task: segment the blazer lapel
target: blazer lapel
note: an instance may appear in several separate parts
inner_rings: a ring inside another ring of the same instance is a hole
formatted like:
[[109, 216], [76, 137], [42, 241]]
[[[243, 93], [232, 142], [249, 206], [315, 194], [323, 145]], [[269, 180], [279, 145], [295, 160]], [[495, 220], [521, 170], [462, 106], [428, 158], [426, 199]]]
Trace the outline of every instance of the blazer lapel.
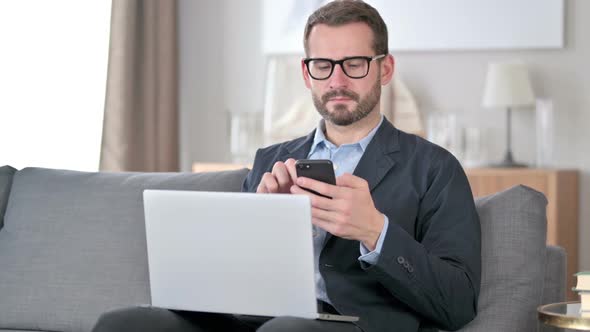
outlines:
[[312, 145], [315, 133], [314, 129], [311, 133], [306, 136], [296, 140], [288, 142], [285, 146], [285, 148], [277, 159], [278, 160], [285, 161], [290, 158], [297, 160], [302, 159], [306, 159], [308, 155]]
[[399, 151], [399, 133], [391, 123], [384, 119], [383, 123], [376, 133], [373, 139], [369, 144], [367, 148], [354, 171], [354, 175], [365, 179], [368, 183], [371, 192], [377, 186], [389, 171], [396, 163], [392, 155], [395, 152]]
[[[399, 131], [385, 118], [383, 122], [368, 146], [356, 167], [353, 174], [368, 181], [371, 193], [384, 177], [395, 164], [392, 154], [399, 151]], [[333, 234], [327, 233], [324, 244], [324, 249], [328, 247], [328, 242], [333, 238]]]

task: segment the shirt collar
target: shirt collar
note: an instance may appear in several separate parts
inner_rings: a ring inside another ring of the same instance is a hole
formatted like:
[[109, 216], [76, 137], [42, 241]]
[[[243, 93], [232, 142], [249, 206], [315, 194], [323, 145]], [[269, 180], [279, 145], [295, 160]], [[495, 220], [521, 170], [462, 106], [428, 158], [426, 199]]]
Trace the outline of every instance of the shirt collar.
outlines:
[[381, 115], [381, 118], [378, 124], [362, 139], [358, 142], [361, 146], [363, 153], [382, 124], [383, 122], [384, 117], [385, 116]]
[[[310, 151], [309, 155], [313, 154], [317, 150], [319, 146], [323, 145], [323, 146], [331, 148], [335, 148], [335, 145], [326, 138], [324, 133], [325, 129], [325, 120], [321, 118], [315, 132], [313, 142]], [[350, 145], [358, 144], [364, 153], [366, 148], [376, 133], [378, 129], [381, 125], [385, 116], [381, 115], [381, 119], [377, 126], [372, 129], [366, 136], [357, 142], [349, 144]]]

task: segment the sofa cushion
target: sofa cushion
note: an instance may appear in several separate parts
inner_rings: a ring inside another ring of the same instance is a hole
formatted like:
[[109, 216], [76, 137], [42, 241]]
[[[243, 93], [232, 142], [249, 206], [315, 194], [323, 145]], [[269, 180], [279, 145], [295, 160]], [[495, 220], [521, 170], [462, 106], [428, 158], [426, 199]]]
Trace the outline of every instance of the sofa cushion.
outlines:
[[15, 173], [11, 195], [6, 211], [4, 228], [0, 235], [0, 329], [67, 331], [89, 331], [101, 313], [119, 307], [150, 303], [142, 195], [143, 189], [169, 189], [215, 191], [239, 191], [247, 170], [200, 174], [182, 173], [91, 173], [34, 168], [28, 168]]
[[3, 228], [4, 216], [7, 203], [10, 192], [12, 181], [13, 175], [16, 170], [10, 166], [2, 166], [0, 169], [0, 230]]
[[496, 194], [476, 199], [476, 205], [480, 218], [482, 238], [482, 281], [478, 307], [478, 316], [461, 331], [535, 331], [537, 326], [536, 309], [541, 303], [546, 257], [546, 210], [547, 200], [543, 194], [525, 186], [517, 186]]

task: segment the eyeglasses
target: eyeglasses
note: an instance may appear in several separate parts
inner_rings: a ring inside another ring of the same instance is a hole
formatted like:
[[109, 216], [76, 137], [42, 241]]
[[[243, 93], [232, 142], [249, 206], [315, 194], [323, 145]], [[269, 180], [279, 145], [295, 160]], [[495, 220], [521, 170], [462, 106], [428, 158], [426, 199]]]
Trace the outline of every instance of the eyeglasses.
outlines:
[[331, 76], [336, 65], [340, 65], [344, 73], [349, 77], [353, 79], [361, 79], [368, 75], [371, 61], [380, 59], [386, 56], [386, 54], [382, 54], [371, 57], [363, 56], [348, 57], [341, 60], [335, 60], [324, 58], [305, 58], [303, 61], [311, 77], [316, 80], [323, 80], [327, 79]]

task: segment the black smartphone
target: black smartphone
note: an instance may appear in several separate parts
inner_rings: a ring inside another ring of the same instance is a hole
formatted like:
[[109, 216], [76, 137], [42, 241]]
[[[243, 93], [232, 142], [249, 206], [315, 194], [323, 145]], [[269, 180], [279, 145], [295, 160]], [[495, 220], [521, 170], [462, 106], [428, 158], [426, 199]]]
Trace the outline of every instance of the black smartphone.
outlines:
[[[333, 164], [330, 160], [320, 159], [315, 160], [307, 159], [300, 159], [302, 160], [297, 160], [295, 165], [296, 169], [297, 177], [305, 177], [313, 179], [333, 185], [336, 185], [336, 181]], [[311, 190], [305, 189], [317, 195], [328, 197]]]

